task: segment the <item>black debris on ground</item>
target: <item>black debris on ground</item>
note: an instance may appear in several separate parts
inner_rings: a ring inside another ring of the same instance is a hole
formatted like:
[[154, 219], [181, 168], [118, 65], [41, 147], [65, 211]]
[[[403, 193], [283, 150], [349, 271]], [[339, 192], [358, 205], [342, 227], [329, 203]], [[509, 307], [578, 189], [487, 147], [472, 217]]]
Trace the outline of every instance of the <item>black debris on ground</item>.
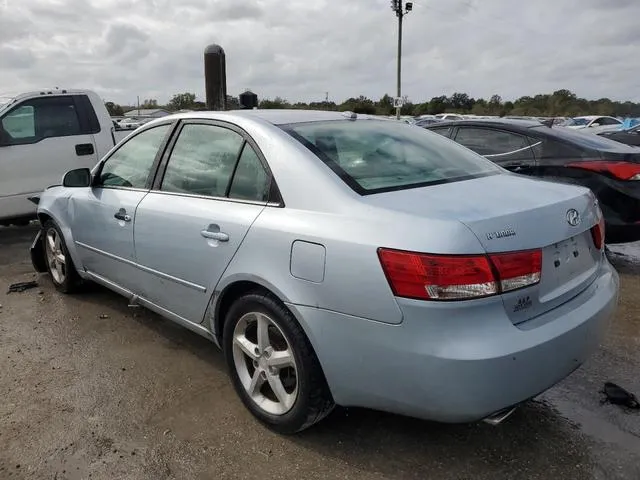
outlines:
[[11, 293], [22, 292], [26, 291], [26, 290], [34, 288], [38, 286], [38, 283], [35, 281], [29, 281], [27, 282], [20, 282], [12, 284], [9, 287], [7, 294]]
[[640, 410], [640, 403], [635, 395], [629, 392], [623, 388], [611, 382], [606, 382], [602, 391], [601, 392], [606, 398], [600, 403], [609, 403], [635, 410]]

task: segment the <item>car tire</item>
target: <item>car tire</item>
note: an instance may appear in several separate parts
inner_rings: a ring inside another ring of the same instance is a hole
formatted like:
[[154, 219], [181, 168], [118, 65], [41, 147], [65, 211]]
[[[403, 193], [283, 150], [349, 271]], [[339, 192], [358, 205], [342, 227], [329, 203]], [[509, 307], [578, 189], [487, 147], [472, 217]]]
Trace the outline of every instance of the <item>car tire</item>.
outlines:
[[[226, 317], [223, 332], [223, 349], [233, 385], [245, 406], [259, 421], [279, 434], [292, 434], [308, 428], [328, 415], [335, 405], [318, 359], [307, 337], [291, 312], [274, 296], [266, 292], [254, 291], [241, 297], [231, 306]], [[261, 331], [266, 333], [261, 343], [258, 338]], [[278, 363], [278, 368], [269, 365]]]
[[43, 225], [43, 235], [42, 239], [47, 269], [55, 288], [63, 293], [74, 293], [80, 288], [81, 281], [67, 247], [64, 238], [60, 229], [54, 221], [50, 220]]

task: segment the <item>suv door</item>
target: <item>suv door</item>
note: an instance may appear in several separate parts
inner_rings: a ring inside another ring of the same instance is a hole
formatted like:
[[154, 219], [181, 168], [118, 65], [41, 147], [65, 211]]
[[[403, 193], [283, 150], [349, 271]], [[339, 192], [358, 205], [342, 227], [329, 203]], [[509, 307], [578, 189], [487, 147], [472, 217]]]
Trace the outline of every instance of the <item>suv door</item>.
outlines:
[[190, 121], [184, 123], [167, 158], [163, 163], [164, 171], [162, 178], [158, 178], [153, 190], [142, 200], [136, 212], [135, 225], [136, 258], [144, 276], [141, 296], [151, 302], [192, 323], [201, 323], [213, 290], [255, 220], [268, 203], [271, 177], [255, 143], [243, 132], [230, 125], [217, 122]]
[[535, 159], [533, 151], [538, 142], [534, 139], [530, 142], [528, 137], [511, 131], [493, 128], [470, 126], [459, 126], [454, 138], [459, 143], [503, 167], [518, 173], [531, 174], [535, 166]]
[[70, 95], [64, 96], [46, 96], [29, 99], [20, 103], [7, 112], [0, 120], [0, 218], [27, 216], [35, 213], [35, 206], [27, 199], [30, 195], [40, 192], [50, 185], [60, 184], [62, 177], [68, 170], [85, 167], [92, 168], [98, 160], [93, 141], [92, 126], [79, 112], [81, 108], [77, 98]]
[[75, 192], [69, 204], [72, 231], [84, 268], [87, 272], [134, 292], [139, 278], [139, 271], [136, 266], [133, 231], [136, 208], [150, 188], [155, 170], [171, 127], [169, 122], [142, 131], [125, 142], [101, 163], [95, 175], [92, 187]]

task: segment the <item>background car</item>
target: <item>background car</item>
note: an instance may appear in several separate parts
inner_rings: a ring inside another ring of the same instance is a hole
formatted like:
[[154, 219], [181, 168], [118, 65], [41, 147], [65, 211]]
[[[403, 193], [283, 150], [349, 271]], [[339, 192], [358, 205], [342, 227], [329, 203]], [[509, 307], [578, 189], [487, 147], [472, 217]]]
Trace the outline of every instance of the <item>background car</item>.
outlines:
[[629, 129], [607, 132], [603, 132], [599, 134], [600, 136], [622, 143], [629, 145], [636, 146], [640, 146], [640, 124], [634, 126]]
[[278, 432], [291, 433], [307, 428], [327, 415], [335, 404], [371, 408], [445, 422], [501, 421], [518, 405], [550, 387], [575, 370], [598, 345], [617, 303], [618, 278], [603, 252], [604, 224], [594, 196], [587, 189], [537, 181], [509, 174], [482, 157], [438, 135], [404, 124], [344, 112], [252, 110], [232, 112], [204, 112], [165, 117], [140, 127], [94, 168], [68, 172], [61, 186], [44, 191], [37, 210], [43, 228], [33, 245], [34, 266], [48, 270], [57, 289], [71, 293], [81, 279], [95, 281], [221, 345], [234, 387], [245, 405], [258, 419]]
[[436, 124], [442, 122], [443, 120], [434, 117], [432, 118], [420, 118], [413, 122], [413, 125], [420, 127], [425, 127], [429, 125]]
[[456, 120], [460, 120], [464, 118], [462, 115], [450, 113], [440, 113], [442, 114], [437, 114], [436, 113], [435, 118], [441, 120], [447, 120], [451, 121]]
[[503, 167], [520, 174], [586, 186], [594, 192], [602, 207], [607, 225], [607, 243], [615, 243], [640, 240], [640, 150], [596, 135], [587, 135], [561, 127], [549, 127], [533, 121], [503, 120], [464, 120], [433, 125], [426, 128], [448, 137], [493, 161]]
[[563, 123], [562, 126], [572, 129], [588, 131], [590, 133], [600, 133], [600, 132], [616, 130], [622, 126], [623, 122], [615, 117], [605, 116], [582, 116], [572, 118]]

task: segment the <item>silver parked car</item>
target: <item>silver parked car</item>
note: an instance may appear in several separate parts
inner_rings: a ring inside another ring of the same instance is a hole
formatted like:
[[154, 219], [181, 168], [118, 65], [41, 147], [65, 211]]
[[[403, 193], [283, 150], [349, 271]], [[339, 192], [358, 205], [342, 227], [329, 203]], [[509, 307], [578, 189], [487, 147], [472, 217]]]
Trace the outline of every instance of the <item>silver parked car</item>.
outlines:
[[617, 303], [618, 277], [604, 255], [602, 214], [592, 193], [586, 188], [544, 182], [511, 174], [469, 150], [437, 134], [396, 122], [337, 112], [257, 111], [183, 113], [147, 123], [115, 148], [92, 170], [69, 171], [61, 186], [46, 190], [39, 199], [38, 214], [42, 228], [31, 249], [35, 268], [50, 272], [53, 283], [62, 292], [71, 292], [83, 281], [95, 281], [206, 337], [223, 349], [235, 389], [246, 406], [261, 421], [282, 434], [300, 431], [325, 417], [335, 405], [368, 407], [443, 422], [500, 421], [519, 404], [544, 391], [574, 371], [598, 345]]

